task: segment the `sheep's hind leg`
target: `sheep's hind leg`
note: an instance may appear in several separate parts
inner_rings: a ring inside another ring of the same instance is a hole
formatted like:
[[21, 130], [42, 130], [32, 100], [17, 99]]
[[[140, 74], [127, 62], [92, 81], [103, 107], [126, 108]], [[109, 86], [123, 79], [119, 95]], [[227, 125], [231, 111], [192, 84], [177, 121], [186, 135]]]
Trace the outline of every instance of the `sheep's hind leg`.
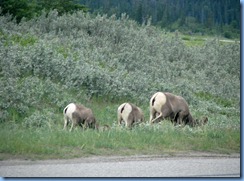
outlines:
[[72, 120], [70, 131], [69, 129], [70, 133], [71, 132], [73, 128], [74, 124]]
[[66, 117], [64, 117], [64, 125], [63, 130], [66, 130], [66, 126], [67, 127], [69, 123], [69, 119]]
[[162, 113], [160, 113], [156, 118], [151, 121], [151, 123], [153, 123], [158, 119], [161, 117], [162, 117]]
[[118, 122], [119, 127], [120, 126], [122, 121], [122, 116], [120, 115], [118, 115], [118, 120], [117, 118]]
[[152, 118], [156, 117], [155, 116], [156, 111], [152, 108], [150, 108], [150, 118], [149, 123], [152, 124], [153, 124], [153, 120], [156, 120]]

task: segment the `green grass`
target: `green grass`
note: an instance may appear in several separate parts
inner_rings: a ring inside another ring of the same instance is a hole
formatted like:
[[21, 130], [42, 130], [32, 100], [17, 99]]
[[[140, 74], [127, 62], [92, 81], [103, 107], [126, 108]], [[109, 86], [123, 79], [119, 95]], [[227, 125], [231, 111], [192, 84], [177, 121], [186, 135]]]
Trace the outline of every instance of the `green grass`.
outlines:
[[192, 35], [186, 35], [180, 34], [179, 38], [185, 43], [185, 45], [192, 47], [197, 46], [203, 46], [205, 45], [207, 41], [215, 39], [218, 39], [220, 42], [220, 44], [229, 44], [239, 42], [241, 41], [238, 39], [227, 39], [223, 37], [208, 36]]
[[206, 40], [204, 37], [192, 36], [186, 35], [182, 35], [181, 39], [182, 39], [184, 43], [188, 46], [203, 46], [205, 44]]
[[62, 125], [58, 124], [56, 128], [45, 129], [41, 128], [35, 129], [25, 129], [20, 126], [13, 123], [12, 126], [8, 125], [2, 124], [0, 130], [0, 159], [6, 159], [14, 157], [29, 159], [41, 159], [64, 158], [84, 157], [94, 155], [118, 155], [153, 154], [170, 154], [178, 152], [199, 151], [223, 153], [240, 153], [240, 130], [233, 127], [228, 128], [208, 125], [204, 127], [193, 128], [187, 127], [174, 127], [170, 122], [166, 121], [164, 122], [153, 126], [146, 124], [142, 124], [130, 130], [116, 126], [113, 126], [109, 131], [99, 132], [92, 130], [88, 130], [82, 131], [78, 128], [72, 132], [62, 130]]

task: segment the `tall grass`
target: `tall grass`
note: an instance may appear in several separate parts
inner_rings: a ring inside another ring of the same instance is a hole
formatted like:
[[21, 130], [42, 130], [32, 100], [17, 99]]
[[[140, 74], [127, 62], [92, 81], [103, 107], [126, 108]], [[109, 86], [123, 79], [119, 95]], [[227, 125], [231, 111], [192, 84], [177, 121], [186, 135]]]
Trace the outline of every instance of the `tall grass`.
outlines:
[[225, 153], [240, 152], [240, 129], [220, 129], [216, 127], [212, 128], [209, 126], [193, 129], [187, 126], [183, 128], [179, 127], [174, 127], [170, 122], [164, 122], [164, 123], [152, 126], [145, 124], [138, 126], [132, 130], [128, 130], [124, 128], [112, 127], [110, 131], [98, 132], [90, 130], [81, 131], [79, 128], [72, 132], [65, 131], [61, 129], [22, 129], [18, 127], [9, 129], [1, 128], [0, 135], [0, 153], [7, 153], [11, 155], [5, 156], [1, 155], [1, 159], [5, 159], [9, 156], [21, 156], [27, 159], [65, 158], [84, 157], [94, 155], [126, 155], [149, 154], [173, 154], [178, 152], [205, 151], [210, 152]]

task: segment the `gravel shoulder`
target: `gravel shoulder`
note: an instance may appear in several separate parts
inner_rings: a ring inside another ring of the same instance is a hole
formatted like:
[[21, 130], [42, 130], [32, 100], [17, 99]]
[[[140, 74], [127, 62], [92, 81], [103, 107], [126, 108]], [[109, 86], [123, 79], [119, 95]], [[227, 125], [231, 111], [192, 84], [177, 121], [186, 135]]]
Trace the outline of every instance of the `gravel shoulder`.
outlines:
[[74, 163], [84, 163], [105, 162], [113, 162], [138, 161], [136, 160], [145, 161], [154, 160], [158, 159], [177, 158], [203, 158], [201, 159], [208, 158], [240, 158], [240, 153], [222, 154], [217, 153], [201, 152], [191, 152], [187, 153], [185, 152], [181, 152], [179, 153], [174, 153], [158, 155], [142, 155], [122, 156], [94, 156], [77, 158], [69, 159], [58, 159], [38, 160], [33, 160], [15, 159], [11, 159], [0, 161], [0, 166], [22, 165], [37, 164], [50, 164], [67, 163], [65, 164]]

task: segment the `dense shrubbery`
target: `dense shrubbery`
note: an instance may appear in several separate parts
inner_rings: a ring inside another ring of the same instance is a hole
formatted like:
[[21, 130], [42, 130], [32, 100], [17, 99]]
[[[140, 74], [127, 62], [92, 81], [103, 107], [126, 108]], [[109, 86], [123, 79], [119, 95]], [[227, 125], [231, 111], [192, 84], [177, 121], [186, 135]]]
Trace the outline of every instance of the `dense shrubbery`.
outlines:
[[[31, 125], [42, 126], [43, 117], [39, 114], [43, 114], [49, 117], [51, 113], [56, 111], [60, 113], [65, 105], [70, 102], [79, 102], [96, 97], [110, 101], [117, 100], [131, 100], [142, 103], [147, 104], [150, 97], [155, 91], [169, 91], [184, 96], [189, 103], [204, 113], [210, 113], [217, 110], [227, 112], [230, 108], [239, 115], [240, 85], [240, 45], [235, 43], [231, 44], [222, 44], [215, 40], [209, 41], [204, 46], [188, 47], [180, 39], [168, 35], [148, 23], [141, 26], [131, 20], [124, 14], [118, 19], [114, 16], [99, 15], [95, 17], [81, 12], [61, 16], [54, 10], [47, 15], [45, 12], [38, 18], [27, 21], [23, 21], [18, 24], [14, 23], [9, 16], [0, 16], [0, 87], [0, 113], [1, 121], [23, 121], [27, 127]], [[31, 122], [35, 118], [37, 123]]]

